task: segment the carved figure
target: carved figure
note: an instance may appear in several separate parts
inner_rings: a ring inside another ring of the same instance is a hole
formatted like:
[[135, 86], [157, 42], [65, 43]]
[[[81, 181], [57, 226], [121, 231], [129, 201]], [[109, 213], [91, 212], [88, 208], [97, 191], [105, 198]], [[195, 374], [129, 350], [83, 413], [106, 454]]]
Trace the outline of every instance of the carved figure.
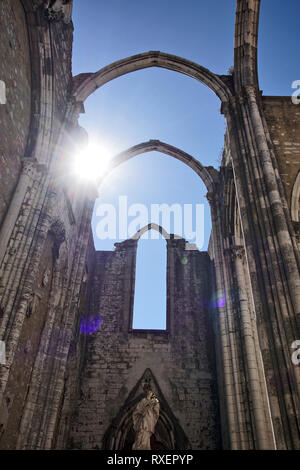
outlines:
[[158, 399], [152, 391], [149, 391], [146, 397], [139, 402], [133, 414], [133, 425], [135, 433], [135, 441], [132, 448], [134, 450], [151, 450], [150, 439], [152, 434], [154, 433], [156, 424], [158, 420], [160, 407]]

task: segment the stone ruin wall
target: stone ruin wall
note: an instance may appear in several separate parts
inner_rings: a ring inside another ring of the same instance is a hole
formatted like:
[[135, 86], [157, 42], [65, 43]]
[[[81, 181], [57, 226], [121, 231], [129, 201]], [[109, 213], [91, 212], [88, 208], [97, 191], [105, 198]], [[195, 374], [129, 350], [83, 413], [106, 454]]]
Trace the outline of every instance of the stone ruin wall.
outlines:
[[218, 408], [216, 389], [216, 373], [214, 355], [214, 343], [211, 322], [212, 311], [209, 307], [211, 292], [209, 277], [211, 267], [208, 255], [204, 252], [185, 250], [185, 240], [168, 240], [167, 271], [167, 311], [169, 327], [168, 331], [155, 331], [131, 330], [133, 304], [136, 249], [136, 241], [129, 241], [118, 244], [114, 252], [96, 252], [94, 268], [88, 290], [90, 299], [89, 312], [89, 322], [102, 316], [102, 323], [98, 330], [86, 336], [84, 358], [80, 375], [80, 389], [69, 438], [68, 447], [78, 449], [101, 449], [104, 435], [126, 400], [130, 392], [141, 378], [147, 368], [151, 370], [169, 406], [181, 425], [190, 443], [191, 449], [214, 449], [220, 447]]
[[0, 4], [0, 16], [1, 20], [0, 33], [0, 79], [5, 83], [6, 93], [6, 104], [0, 105], [0, 188], [0, 225], [7, 210], [13, 193], [17, 183], [21, 168], [21, 159], [25, 154], [30, 125], [31, 109], [31, 66], [28, 34], [25, 13], [20, 0], [2, 0]]

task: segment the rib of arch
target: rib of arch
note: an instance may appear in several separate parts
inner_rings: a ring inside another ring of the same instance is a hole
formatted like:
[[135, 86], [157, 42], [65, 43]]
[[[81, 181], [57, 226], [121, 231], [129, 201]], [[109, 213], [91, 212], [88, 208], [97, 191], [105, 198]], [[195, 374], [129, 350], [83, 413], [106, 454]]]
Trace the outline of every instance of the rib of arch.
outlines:
[[234, 75], [233, 79], [230, 75], [221, 75], [215, 74], [206, 68], [192, 61], [170, 54], [158, 51], [151, 51], [139, 54], [119, 60], [105, 67], [94, 73], [83, 73], [74, 77], [73, 88], [73, 95], [78, 102], [83, 102], [96, 90], [108, 82], [125, 74], [151, 67], [159, 67], [175, 71], [191, 77], [202, 83], [211, 89], [219, 98], [223, 102], [227, 102], [229, 98], [233, 95], [234, 90], [239, 91], [246, 85], [258, 86], [257, 69], [257, 49], [258, 27], [260, 4], [260, 0], [237, 0], [236, 5], [234, 59]]
[[155, 434], [166, 449], [175, 450], [182, 450], [189, 449], [190, 445], [186, 435], [179, 423], [178, 419], [173, 414], [165, 398], [151, 369], [147, 368], [144, 372], [142, 376], [129, 394], [127, 399], [117, 415], [106, 432], [103, 441], [103, 450], [121, 450], [125, 448], [126, 441], [134, 441], [132, 416], [135, 409], [140, 400], [144, 398], [148, 390], [152, 390], [158, 398], [160, 403], [160, 412], [158, 421], [155, 430]]
[[212, 90], [219, 98], [223, 102], [227, 102], [232, 94], [231, 88], [229, 83], [233, 80], [231, 76], [215, 74], [206, 68], [196, 63], [174, 55], [158, 51], [150, 51], [125, 58], [110, 64], [94, 73], [86, 73], [80, 74], [74, 77], [74, 82], [73, 95], [76, 101], [83, 102], [95, 91], [106, 83], [120, 76], [139, 70], [152, 67], [156, 67], [163, 68], [175, 71], [191, 77], [202, 83]]
[[219, 172], [213, 166], [203, 166], [200, 162], [190, 155], [183, 151], [175, 147], [158, 140], [150, 140], [147, 142], [141, 143], [130, 148], [125, 151], [120, 153], [114, 157], [111, 160], [107, 171], [99, 183], [100, 184], [111, 171], [122, 163], [138, 155], [152, 151], [156, 151], [171, 156], [176, 159], [179, 160], [188, 166], [201, 178], [209, 192], [213, 192], [218, 179]]
[[[143, 227], [134, 234], [131, 238], [135, 240], [139, 240], [143, 235], [143, 234], [147, 232], [147, 231], [154, 230], [161, 234], [166, 240], [171, 238], [171, 235], [161, 226], [155, 223], [153, 223], [151, 222]], [[176, 236], [177, 238], [181, 238], [182, 237]]]

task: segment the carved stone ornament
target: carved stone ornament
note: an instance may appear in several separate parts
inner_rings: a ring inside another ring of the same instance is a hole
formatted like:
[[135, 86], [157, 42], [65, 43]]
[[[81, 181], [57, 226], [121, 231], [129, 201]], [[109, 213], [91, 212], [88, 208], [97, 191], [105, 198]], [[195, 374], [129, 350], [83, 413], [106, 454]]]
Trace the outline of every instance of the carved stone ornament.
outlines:
[[231, 253], [233, 261], [237, 258], [243, 260], [245, 255], [245, 251], [243, 246], [236, 245], [231, 248]]
[[72, 12], [73, 0], [34, 0], [34, 6], [33, 4], [34, 9], [38, 9], [39, 7], [43, 6], [45, 10], [45, 14], [49, 21], [58, 21], [62, 20], [65, 23], [69, 23], [72, 18]]
[[155, 430], [155, 427], [159, 417], [160, 405], [158, 400], [156, 396], [152, 391], [148, 391], [147, 396], [140, 401], [136, 407], [135, 411], [133, 413], [133, 426], [135, 433], [135, 439], [134, 443], [132, 447], [133, 450], [151, 450], [150, 439]]
[[42, 287], [46, 287], [48, 285], [50, 276], [50, 269], [51, 268], [47, 267], [44, 272], [42, 279], [41, 285]]
[[141, 386], [143, 391], [146, 395], [151, 391], [151, 392], [155, 391], [155, 386], [153, 380], [153, 376], [150, 370], [151, 369], [147, 369], [144, 374], [141, 382]]
[[57, 244], [59, 245], [63, 243], [65, 241], [66, 237], [66, 235], [64, 225], [59, 219], [56, 219], [52, 224], [50, 228], [49, 233], [53, 235]]
[[295, 222], [294, 220], [293, 224], [295, 232], [296, 238], [299, 245], [300, 243], [300, 222]]
[[41, 299], [40, 295], [36, 293], [32, 293], [29, 298], [26, 310], [26, 317], [29, 318], [30, 318], [32, 314], [38, 307], [39, 303]]

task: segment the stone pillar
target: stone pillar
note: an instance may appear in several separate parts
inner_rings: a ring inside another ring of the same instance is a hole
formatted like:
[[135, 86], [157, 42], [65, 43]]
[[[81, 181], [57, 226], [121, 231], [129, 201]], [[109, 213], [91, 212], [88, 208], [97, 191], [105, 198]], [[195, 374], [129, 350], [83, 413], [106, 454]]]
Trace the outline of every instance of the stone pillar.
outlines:
[[[13, 361], [14, 356], [26, 311], [32, 295], [32, 284], [35, 278], [44, 240], [42, 236], [43, 231], [47, 232], [48, 217], [41, 218], [41, 214], [46, 192], [48, 175], [44, 172], [44, 166], [39, 165], [32, 161], [27, 161], [24, 166], [24, 170], [15, 194], [15, 206], [11, 204], [11, 208], [4, 223], [0, 241], [6, 249], [2, 255], [0, 294], [0, 303], [2, 314], [0, 324], [0, 334], [1, 340], [5, 341], [7, 354], [6, 364], [1, 367], [3, 371], [0, 382], [0, 403], [7, 381], [10, 367]], [[40, 237], [35, 237], [35, 231], [39, 220]]]
[[299, 395], [300, 385], [300, 372], [291, 362], [291, 343], [300, 337], [299, 322], [300, 278], [294, 248], [281, 193], [279, 188], [271, 153], [268, 145], [262, 118], [263, 114], [259, 93], [255, 87], [246, 86], [240, 94], [235, 96], [228, 105], [222, 108], [226, 116], [228, 125], [232, 160], [237, 197], [241, 216], [241, 220], [251, 281], [251, 285], [258, 326], [258, 330], [265, 370], [273, 422], [276, 444], [279, 449], [300, 449], [299, 421], [300, 411]]
[[[223, 440], [223, 448], [235, 450], [243, 448], [241, 441], [240, 424], [238, 407], [236, 398], [234, 382], [234, 366], [232, 360], [232, 348], [228, 322], [228, 306], [226, 301], [215, 307], [215, 315], [214, 322], [215, 326], [216, 348], [218, 375], [219, 378], [218, 383], [219, 394], [221, 398], [220, 401], [221, 423]], [[225, 263], [222, 242], [221, 216], [219, 208], [218, 194], [216, 192], [207, 194], [211, 209], [212, 227], [212, 244], [216, 292], [217, 296], [227, 296], [224, 271]]]
[[258, 362], [255, 347], [255, 330], [257, 324], [253, 325], [250, 312], [249, 298], [246, 292], [247, 283], [245, 279], [243, 262], [244, 256], [244, 248], [241, 246], [234, 246], [231, 250], [235, 268], [236, 276], [240, 318], [241, 334], [245, 356], [246, 372], [254, 421], [253, 426], [255, 438], [255, 448], [260, 449], [274, 449], [274, 442], [272, 438], [272, 434], [269, 410], [265, 410], [265, 403], [263, 397], [266, 391], [261, 383], [259, 371], [261, 368], [262, 364]]

